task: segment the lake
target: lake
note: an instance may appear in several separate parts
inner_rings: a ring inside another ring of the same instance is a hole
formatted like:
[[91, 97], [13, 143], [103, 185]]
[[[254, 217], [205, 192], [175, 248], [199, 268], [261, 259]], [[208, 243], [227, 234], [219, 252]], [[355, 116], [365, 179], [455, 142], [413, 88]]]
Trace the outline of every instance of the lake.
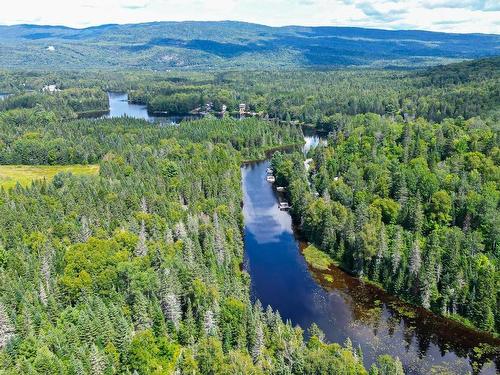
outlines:
[[[268, 305], [279, 311], [283, 319], [307, 329], [314, 322], [324, 331], [328, 341], [343, 343], [349, 336], [355, 347], [360, 346], [364, 354], [364, 360], [367, 367], [381, 354], [390, 354], [400, 358], [407, 373], [416, 374], [442, 373], [446, 371], [461, 374], [472, 372], [478, 374], [495, 374], [500, 365], [500, 360], [496, 358], [497, 367], [489, 360], [474, 358], [474, 348], [482, 343], [498, 346], [500, 342], [489, 335], [470, 330], [459, 324], [435, 315], [422, 308], [418, 308], [404, 303], [372, 285], [367, 284], [337, 268], [327, 271], [329, 282], [324, 274], [311, 269], [305, 261], [300, 250], [307, 245], [299, 240], [294, 230], [289, 212], [278, 210], [278, 194], [273, 187], [265, 178], [269, 160], [242, 165], [242, 169], [245, 257], [244, 266], [251, 276], [252, 301], [259, 299], [264, 307]], [[306, 138], [306, 150], [323, 141], [308, 134]]]
[[108, 92], [110, 110], [108, 114], [103, 117], [108, 118], [113, 118], [126, 116], [133, 118], [142, 119], [151, 122], [158, 122], [164, 124], [177, 124], [183, 120], [187, 120], [199, 118], [199, 116], [154, 116], [149, 114], [146, 105], [137, 104], [133, 104], [128, 101], [128, 93], [122, 93]]

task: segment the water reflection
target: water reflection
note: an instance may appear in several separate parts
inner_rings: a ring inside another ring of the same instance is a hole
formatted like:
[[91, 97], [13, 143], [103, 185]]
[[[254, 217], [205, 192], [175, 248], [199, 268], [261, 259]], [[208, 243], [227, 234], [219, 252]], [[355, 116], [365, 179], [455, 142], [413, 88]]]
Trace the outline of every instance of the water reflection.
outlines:
[[306, 329], [315, 321], [321, 328], [331, 342], [344, 342], [348, 336], [355, 346], [360, 346], [363, 351], [365, 364], [369, 366], [379, 355], [387, 353], [400, 358], [408, 374], [422, 374], [450, 372], [463, 374], [470, 372], [485, 374], [496, 374], [496, 369], [491, 359], [499, 359], [489, 355], [490, 360], [475, 358], [473, 348], [485, 343], [497, 348], [500, 342], [489, 336], [469, 330], [459, 324], [436, 316], [424, 310], [407, 305], [372, 285], [366, 284], [335, 267], [325, 273], [310, 269], [299, 251], [304, 245], [294, 237], [291, 218], [288, 213], [278, 209], [276, 192], [265, 179], [266, 169], [269, 165], [268, 161], [242, 166], [244, 198], [245, 238], [245, 266], [252, 278], [252, 299], [260, 299], [264, 306], [269, 305], [278, 310], [284, 319], [288, 319]]
[[303, 129], [305, 143], [303, 147], [303, 151], [304, 155], [307, 155], [310, 150], [318, 146], [319, 145], [327, 145], [327, 143], [326, 134], [320, 134], [312, 129], [305, 127]]
[[183, 120], [187, 120], [201, 118], [198, 116], [153, 116], [148, 113], [147, 106], [138, 104], [129, 103], [127, 93], [119, 93], [109, 92], [108, 95], [109, 99], [110, 111], [105, 117], [110, 118], [121, 117], [125, 116], [138, 119], [141, 119], [152, 122], [158, 122], [164, 124], [178, 124]]

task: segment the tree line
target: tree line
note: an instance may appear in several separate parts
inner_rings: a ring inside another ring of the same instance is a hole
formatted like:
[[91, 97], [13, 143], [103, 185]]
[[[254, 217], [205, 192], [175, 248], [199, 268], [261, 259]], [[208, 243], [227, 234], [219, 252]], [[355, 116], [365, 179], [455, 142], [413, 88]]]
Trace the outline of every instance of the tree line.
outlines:
[[431, 123], [422, 119], [406, 123], [371, 114], [343, 118], [328, 136], [328, 146], [318, 148], [312, 152], [309, 171], [305, 169], [302, 155], [275, 154], [271, 163], [277, 172], [277, 183], [287, 187], [295, 220], [299, 222], [308, 239], [340, 262], [343, 267], [358, 275], [373, 281], [392, 293], [435, 312], [458, 319], [471, 326], [497, 334], [500, 328], [500, 301], [498, 294], [498, 243], [500, 238], [499, 207], [499, 134], [495, 121], [451, 119], [438, 123]]
[[[224, 104], [229, 111], [237, 111], [239, 103], [245, 103], [252, 112], [286, 121], [297, 121], [330, 130], [335, 126], [335, 118], [338, 114], [349, 115], [372, 113], [409, 120], [420, 117], [437, 122], [448, 118], [484, 116], [496, 113], [500, 99], [500, 57], [490, 58], [414, 71], [362, 69], [349, 69], [326, 71], [310, 70], [233, 71], [219, 73], [199, 72], [88, 72], [0, 72], [0, 92], [22, 94], [29, 90], [39, 90], [45, 85], [56, 82], [62, 90], [101, 90], [100, 97], [104, 91], [117, 91], [128, 92], [131, 102], [147, 105], [150, 112], [166, 112], [172, 114], [184, 114], [210, 103], [214, 111], [220, 112]], [[86, 99], [80, 98], [81, 104], [73, 102], [74, 111], [99, 110], [106, 99], [85, 103]]]
[[94, 115], [99, 116], [105, 113], [109, 110], [109, 102], [107, 94], [103, 90], [92, 88], [68, 88], [64, 90], [51, 92], [27, 91], [22, 92], [16, 95], [11, 95], [0, 101], [0, 111], [5, 111], [15, 109], [22, 109], [31, 108], [36, 109], [40, 112], [53, 112], [61, 117], [69, 119]]
[[[242, 159], [261, 156], [267, 148], [301, 141], [300, 131], [293, 127], [249, 119], [244, 121], [207, 119], [170, 127], [127, 118], [108, 120], [58, 120], [49, 112], [16, 109], [2, 113], [0, 120], [0, 136], [8, 152], [19, 153], [23, 162], [35, 164], [44, 160], [34, 159], [33, 149], [57, 139], [61, 140], [61, 150], [75, 148], [82, 159], [62, 159], [57, 162], [99, 162], [99, 176], [75, 176], [65, 173], [59, 174], [51, 181], [35, 181], [31, 186], [0, 190], [0, 333], [0, 363], [5, 372], [11, 374], [160, 374], [169, 373], [192, 374], [328, 374], [336, 372], [358, 374], [403, 374], [401, 362], [384, 355], [368, 370], [363, 367], [362, 353], [348, 341], [344, 345], [326, 343], [322, 333], [315, 325], [310, 328], [307, 341], [302, 329], [282, 320], [278, 312], [250, 301], [248, 274], [241, 269], [243, 258], [240, 165]], [[39, 144], [34, 148], [22, 148], [14, 146], [20, 140]], [[27, 121], [17, 122], [20, 116]]]

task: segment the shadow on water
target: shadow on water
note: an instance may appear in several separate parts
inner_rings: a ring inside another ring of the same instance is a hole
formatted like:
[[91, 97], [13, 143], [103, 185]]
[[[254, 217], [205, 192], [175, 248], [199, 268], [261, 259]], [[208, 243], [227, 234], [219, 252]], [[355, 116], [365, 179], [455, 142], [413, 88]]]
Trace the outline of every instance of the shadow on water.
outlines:
[[408, 374], [455, 373], [495, 374], [500, 367], [498, 355], [484, 353], [487, 348], [498, 350], [500, 341], [489, 335], [468, 329], [460, 324], [435, 315], [423, 309], [405, 303], [374, 286], [349, 275], [336, 267], [324, 272], [311, 269], [302, 256], [301, 249], [306, 245], [297, 238], [289, 212], [278, 210], [278, 194], [265, 179], [269, 160], [242, 165], [242, 174], [244, 201], [243, 211], [245, 222], [244, 234], [245, 246], [245, 268], [251, 276], [253, 300], [259, 299], [264, 306], [268, 305], [278, 310], [284, 319], [307, 329], [313, 322], [318, 324], [331, 342], [343, 342], [349, 337], [355, 346], [361, 346], [366, 367], [374, 362], [380, 354], [389, 354], [399, 357]]

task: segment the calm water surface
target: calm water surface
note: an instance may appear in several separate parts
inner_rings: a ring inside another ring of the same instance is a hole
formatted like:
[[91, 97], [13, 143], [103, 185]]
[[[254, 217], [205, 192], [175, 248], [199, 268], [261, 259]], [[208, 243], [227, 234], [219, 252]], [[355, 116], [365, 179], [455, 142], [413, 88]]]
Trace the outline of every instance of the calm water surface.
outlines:
[[[320, 326], [329, 341], [342, 343], [349, 337], [355, 346], [359, 346], [363, 349], [365, 365], [369, 366], [381, 354], [391, 354], [400, 358], [408, 374], [450, 373], [465, 374], [471, 372], [485, 374], [495, 374], [497, 369], [491, 360], [478, 363], [472, 359], [473, 348], [484, 342], [498, 347], [500, 341], [467, 329], [458, 324], [436, 316], [424, 310], [407, 305], [392, 297], [377, 288], [367, 285], [336, 268], [326, 272], [331, 277], [329, 282], [323, 274], [309, 268], [300, 251], [304, 244], [297, 239], [293, 229], [291, 218], [287, 211], [280, 211], [277, 206], [277, 194], [265, 178], [268, 161], [242, 165], [244, 200], [244, 214], [245, 266], [252, 279], [252, 298], [260, 300], [264, 306], [270, 305], [274, 309], [278, 309], [283, 318], [306, 329], [314, 322]], [[478, 367], [473, 371], [471, 362], [476, 362]], [[312, 144], [316, 140], [305, 140]], [[498, 369], [500, 360], [496, 358]]]
[[[282, 317], [306, 329], [314, 322], [319, 325], [331, 342], [343, 342], [349, 337], [355, 346], [359, 346], [363, 349], [365, 363], [367, 367], [381, 354], [391, 354], [400, 358], [408, 374], [450, 373], [465, 374], [471, 372], [483, 374], [496, 374], [500, 366], [500, 358], [486, 360], [473, 360], [473, 348], [484, 342], [498, 347], [499, 341], [488, 336], [468, 330], [458, 324], [436, 316], [424, 310], [407, 305], [372, 286], [367, 285], [336, 268], [323, 273], [310, 269], [300, 252], [305, 245], [296, 238], [289, 213], [278, 210], [278, 195], [265, 178], [268, 161], [245, 164], [242, 168], [242, 180], [244, 195], [244, 213], [245, 267], [252, 277], [252, 298], [279, 310]], [[165, 123], [178, 123], [184, 117], [157, 117], [149, 115], [145, 106], [128, 103], [128, 95], [121, 93], [109, 93], [110, 103], [109, 117], [126, 116]], [[320, 144], [326, 143], [325, 139], [306, 129], [304, 153]]]
[[109, 114], [104, 117], [110, 118], [121, 117], [125, 116], [133, 118], [141, 119], [152, 122], [157, 122], [165, 124], [176, 124], [185, 119], [194, 119], [198, 117], [194, 116], [153, 116], [148, 113], [147, 106], [138, 104], [133, 104], [128, 102], [128, 93], [116, 93], [110, 92], [108, 93], [110, 108]]
[[327, 145], [327, 143], [326, 134], [320, 134], [312, 129], [304, 128], [303, 129], [304, 137], [304, 141], [305, 143], [303, 147], [303, 152], [306, 156], [308, 152], [308, 151], [318, 146], [319, 145]]

